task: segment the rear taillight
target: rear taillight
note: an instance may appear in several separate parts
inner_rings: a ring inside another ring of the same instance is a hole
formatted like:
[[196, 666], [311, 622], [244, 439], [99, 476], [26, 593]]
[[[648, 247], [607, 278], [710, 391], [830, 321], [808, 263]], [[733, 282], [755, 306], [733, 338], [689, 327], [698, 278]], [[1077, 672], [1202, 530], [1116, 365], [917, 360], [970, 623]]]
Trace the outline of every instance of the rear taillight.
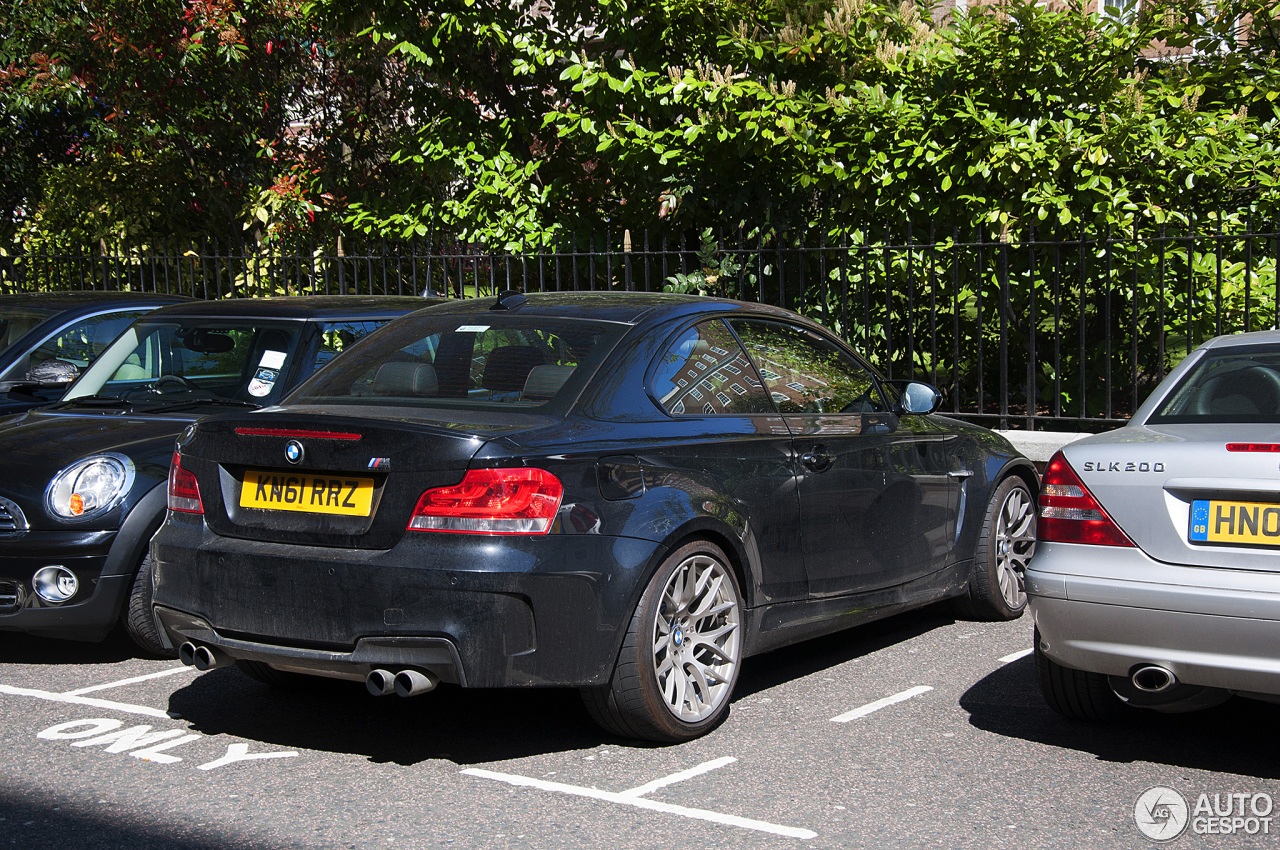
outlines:
[[203, 510], [197, 480], [193, 473], [182, 468], [180, 453], [175, 450], [171, 463], [168, 480], [168, 496], [167, 505], [170, 510], [193, 513], [202, 514]]
[[422, 494], [412, 514], [407, 530], [483, 534], [544, 534], [549, 531], [563, 497], [563, 487], [555, 476], [543, 470], [527, 468], [470, 470], [459, 485], [431, 489]]
[[1133, 543], [1110, 517], [1059, 451], [1051, 459], [1043, 477], [1039, 498], [1039, 521], [1037, 527], [1038, 542], [1080, 543], [1087, 544], [1132, 547]]

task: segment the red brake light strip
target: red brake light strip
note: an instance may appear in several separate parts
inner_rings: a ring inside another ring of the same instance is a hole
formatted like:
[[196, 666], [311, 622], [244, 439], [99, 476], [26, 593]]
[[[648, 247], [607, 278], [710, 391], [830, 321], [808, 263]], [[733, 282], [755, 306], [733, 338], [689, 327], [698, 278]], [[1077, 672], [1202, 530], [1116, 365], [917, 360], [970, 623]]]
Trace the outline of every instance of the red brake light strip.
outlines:
[[235, 428], [235, 434], [243, 436], [272, 436], [298, 438], [308, 438], [342, 440], [362, 440], [362, 435], [354, 433], [283, 429], [265, 428]]
[[1271, 453], [1280, 452], [1280, 444], [1272, 443], [1229, 443], [1225, 445], [1228, 452], [1262, 452]]

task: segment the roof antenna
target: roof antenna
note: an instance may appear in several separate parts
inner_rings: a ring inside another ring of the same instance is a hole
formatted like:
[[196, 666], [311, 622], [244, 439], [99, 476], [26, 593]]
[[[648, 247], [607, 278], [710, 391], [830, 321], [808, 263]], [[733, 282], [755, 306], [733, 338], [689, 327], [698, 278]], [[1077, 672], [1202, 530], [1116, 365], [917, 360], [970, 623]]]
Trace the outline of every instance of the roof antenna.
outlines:
[[489, 309], [496, 311], [507, 311], [516, 309], [527, 303], [527, 298], [525, 294], [516, 290], [509, 289], [498, 293], [495, 302]]

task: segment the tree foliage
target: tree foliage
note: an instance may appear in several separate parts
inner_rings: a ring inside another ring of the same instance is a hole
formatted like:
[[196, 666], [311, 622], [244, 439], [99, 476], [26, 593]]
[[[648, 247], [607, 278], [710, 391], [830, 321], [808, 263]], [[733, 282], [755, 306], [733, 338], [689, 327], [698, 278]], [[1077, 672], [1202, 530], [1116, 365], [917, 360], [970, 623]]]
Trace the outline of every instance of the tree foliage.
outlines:
[[1122, 227], [1277, 201], [1277, 21], [1266, 0], [1238, 0], [1206, 6], [1195, 0], [1155, 0], [1099, 16], [1074, 7], [1052, 10], [1021, 0], [961, 13], [881, 0], [451, 0], [425, 5], [397, 0], [20, 0], [0, 12], [0, 236], [70, 235], [83, 242], [236, 235], [298, 242], [345, 232], [405, 238], [445, 230], [512, 245], [550, 242], [572, 229], [670, 226], [695, 234], [712, 223], [740, 224], [759, 230], [900, 226], [934, 220], [994, 229]]

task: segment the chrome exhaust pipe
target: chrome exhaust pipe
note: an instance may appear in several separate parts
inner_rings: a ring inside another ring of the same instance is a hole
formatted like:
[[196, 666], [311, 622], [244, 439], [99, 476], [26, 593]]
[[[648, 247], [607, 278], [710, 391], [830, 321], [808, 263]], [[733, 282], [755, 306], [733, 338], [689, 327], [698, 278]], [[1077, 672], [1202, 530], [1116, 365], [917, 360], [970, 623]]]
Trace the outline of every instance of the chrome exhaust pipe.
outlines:
[[233, 659], [221, 652], [210, 647], [201, 645], [195, 647], [193, 654], [193, 667], [202, 672], [227, 666], [234, 663]]
[[1134, 687], [1142, 692], [1150, 694], [1160, 694], [1170, 691], [1178, 685], [1178, 681], [1175, 675], [1166, 668], [1154, 665], [1143, 665], [1132, 672], [1130, 680]]
[[438, 677], [432, 674], [415, 670], [407, 669], [396, 674], [394, 678], [394, 689], [397, 695], [403, 697], [415, 696], [432, 690], [438, 684]]
[[395, 689], [395, 675], [388, 670], [380, 669], [374, 669], [366, 676], [366, 688], [372, 696], [383, 696], [391, 694]]
[[195, 662], [194, 658], [197, 647], [194, 643], [188, 641], [181, 644], [179, 648], [179, 659], [182, 664], [188, 666], [194, 666]]

